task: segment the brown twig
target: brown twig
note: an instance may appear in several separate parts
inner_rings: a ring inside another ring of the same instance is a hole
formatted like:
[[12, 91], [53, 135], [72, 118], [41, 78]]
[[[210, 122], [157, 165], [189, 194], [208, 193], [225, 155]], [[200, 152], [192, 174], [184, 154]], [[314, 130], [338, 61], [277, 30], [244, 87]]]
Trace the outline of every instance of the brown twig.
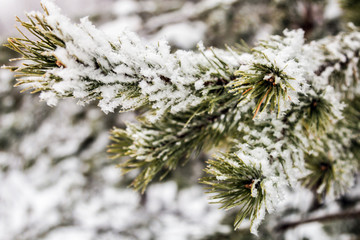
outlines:
[[329, 221], [345, 219], [356, 218], [360, 218], [360, 210], [354, 211], [353, 209], [352, 211], [348, 211], [339, 213], [326, 215], [324, 216], [311, 218], [287, 223], [280, 223], [275, 229], [278, 231], [285, 231], [290, 228], [293, 228], [299, 225], [308, 223], [313, 222], [325, 222]]

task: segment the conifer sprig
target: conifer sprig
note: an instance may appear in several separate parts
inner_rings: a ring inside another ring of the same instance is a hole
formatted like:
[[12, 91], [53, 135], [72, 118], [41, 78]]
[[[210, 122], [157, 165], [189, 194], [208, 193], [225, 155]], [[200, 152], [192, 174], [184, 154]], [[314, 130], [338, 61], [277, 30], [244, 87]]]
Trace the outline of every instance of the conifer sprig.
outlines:
[[[304, 186], [309, 189], [313, 190], [319, 202], [323, 202], [326, 198], [331, 199], [337, 198], [345, 193], [348, 189], [352, 187], [354, 183], [354, 177], [357, 170], [357, 163], [351, 159], [351, 157], [351, 155], [335, 154], [331, 151], [324, 151], [316, 154], [319, 155], [306, 155], [306, 167], [310, 172], [301, 180]], [[343, 158], [345, 157], [350, 157], [350, 158]]]
[[234, 92], [240, 95], [239, 101], [241, 102], [245, 100], [254, 99], [256, 100], [256, 107], [254, 110], [254, 119], [259, 112], [263, 112], [270, 105], [270, 111], [274, 111], [277, 106], [277, 113], [280, 114], [280, 100], [284, 101], [291, 100], [290, 96], [288, 94], [288, 90], [295, 90], [288, 81], [294, 80], [292, 77], [288, 76], [280, 69], [271, 63], [270, 66], [258, 63], [254, 63], [250, 69], [250, 71], [236, 71], [235, 74], [239, 77], [234, 81], [229, 84], [230, 92]]
[[264, 194], [261, 187], [261, 183], [263, 179], [262, 172], [252, 166], [247, 165], [235, 155], [226, 156], [222, 155], [213, 160], [208, 160], [208, 166], [205, 170], [206, 173], [211, 174], [211, 176], [202, 178], [200, 182], [209, 185], [207, 193], [214, 194], [211, 199], [216, 201], [213, 203], [220, 203], [222, 208], [229, 209], [240, 206], [240, 210], [236, 217], [234, 224], [234, 228], [238, 228], [241, 223], [246, 217], [250, 217], [251, 221], [254, 221], [264, 202]]
[[249, 218], [251, 223], [251, 232], [257, 235], [257, 228], [264, 216], [266, 210], [270, 212], [273, 211], [274, 204], [278, 201], [278, 192], [283, 187], [281, 178], [275, 174], [271, 165], [270, 167], [266, 154], [258, 158], [254, 156], [263, 151], [259, 148], [254, 148], [257, 153], [251, 157], [242, 158], [235, 152], [216, 155], [214, 160], [208, 160], [208, 165], [205, 171], [210, 176], [204, 177], [199, 181], [208, 185], [208, 192], [211, 196], [212, 202], [221, 204], [221, 208], [228, 209], [236, 207], [239, 209], [235, 219], [234, 225], [235, 229], [239, 227], [241, 223], [245, 218]]
[[305, 129], [310, 133], [321, 136], [323, 134], [330, 128], [334, 125], [337, 120], [342, 118], [342, 116], [336, 116], [336, 112], [333, 108], [331, 102], [324, 98], [325, 93], [324, 90], [315, 94], [315, 96], [310, 95], [306, 96], [301, 96], [300, 99], [303, 100], [302, 109], [303, 110], [299, 111], [302, 116], [297, 116], [302, 119], [302, 123]]
[[[164, 178], [168, 173], [176, 168], [180, 162], [186, 163], [191, 158], [196, 157], [201, 151], [215, 147], [222, 143], [232, 136], [236, 131], [237, 126], [241, 118], [240, 112], [234, 110], [237, 104], [236, 98], [233, 98], [216, 104], [214, 112], [210, 114], [206, 111], [197, 111], [174, 115], [168, 114], [162, 120], [155, 123], [150, 123], [143, 119], [139, 124], [134, 124], [128, 123], [126, 130], [114, 128], [111, 133], [113, 142], [110, 146], [108, 151], [112, 154], [114, 159], [118, 159], [125, 162], [119, 164], [124, 173], [136, 169], [141, 169], [141, 171], [135, 179], [132, 184], [135, 189], [144, 192], [148, 184], [153, 180], [156, 175], [161, 174], [160, 179]], [[125, 156], [130, 156], [127, 160], [121, 160]]]
[[21, 54], [21, 58], [12, 59], [12, 61], [17, 60], [24, 60], [25, 62], [19, 67], [7, 67], [18, 74], [14, 76], [17, 77], [18, 83], [14, 86], [19, 86], [25, 84], [31, 84], [30, 88], [34, 88], [33, 92], [44, 91], [49, 90], [47, 83], [42, 81], [43, 75], [47, 73], [47, 71], [52, 69], [61, 67], [64, 65], [51, 54], [57, 47], [64, 47], [64, 42], [60, 39], [52, 32], [52, 28], [38, 16], [31, 17], [30, 15], [27, 15], [29, 22], [24, 22], [17, 17], [16, 20], [20, 23], [23, 28], [27, 29], [30, 34], [34, 36], [37, 40], [30, 40], [18, 27], [18, 30], [24, 38], [9, 38], [8, 42], [5, 46]]
[[253, 111], [253, 118], [268, 108], [271, 112], [276, 110], [278, 118], [280, 116], [281, 110], [285, 105], [291, 105], [286, 103], [287, 102], [298, 104], [297, 93], [304, 93], [308, 84], [305, 78], [306, 73], [303, 60], [300, 56], [304, 51], [304, 33], [300, 30], [291, 32], [284, 30], [284, 37], [277, 36], [273, 36], [268, 40], [261, 41], [259, 45], [254, 48], [251, 53], [252, 58], [247, 60], [247, 64], [240, 66], [239, 70], [234, 73], [238, 77], [228, 85], [231, 92], [238, 94], [240, 102], [246, 102], [255, 99], [256, 105]]

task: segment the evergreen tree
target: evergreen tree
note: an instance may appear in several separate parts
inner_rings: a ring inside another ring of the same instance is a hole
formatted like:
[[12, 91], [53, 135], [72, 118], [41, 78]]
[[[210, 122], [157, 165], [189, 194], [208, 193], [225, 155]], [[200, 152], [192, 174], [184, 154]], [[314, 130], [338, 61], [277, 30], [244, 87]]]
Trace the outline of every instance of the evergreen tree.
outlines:
[[[125, 173], [134, 170], [140, 171], [130, 185], [143, 193], [151, 181], [158, 177], [162, 179], [179, 165], [197, 158], [201, 152], [217, 149], [217, 154], [207, 161], [206, 176], [199, 180], [207, 186], [213, 202], [220, 203], [223, 209], [237, 208], [234, 227], [238, 229], [245, 218], [250, 218], [252, 233], [256, 234], [258, 227], [266, 212], [273, 212], [285, 197], [289, 188], [296, 190], [301, 185], [313, 191], [320, 203], [343, 196], [354, 184], [359, 171], [359, 132], [360, 102], [359, 71], [360, 31], [354, 24], [348, 24], [346, 31], [307, 43], [306, 38], [314, 27], [306, 23], [299, 24], [304, 30], [284, 30], [281, 35], [274, 35], [260, 42], [250, 50], [245, 44], [224, 49], [206, 48], [200, 42], [196, 51], [172, 51], [167, 42], [161, 41], [154, 45], [144, 43], [136, 34], [126, 31], [120, 32], [118, 38], [108, 37], [94, 27], [86, 17], [77, 24], [73, 23], [51, 2], [43, 1], [43, 13], [33, 12], [28, 14], [28, 21], [17, 20], [33, 37], [9, 38], [8, 47], [20, 53], [25, 63], [19, 67], [7, 67], [17, 73], [17, 85], [40, 93], [40, 98], [53, 107], [60, 99], [72, 97], [85, 104], [95, 100], [104, 112], [141, 110], [137, 123], [126, 123], [126, 129], [114, 128], [111, 132], [113, 143], [108, 147], [113, 159], [119, 159], [121, 168]], [[279, 225], [279, 229], [288, 229], [292, 224]]]

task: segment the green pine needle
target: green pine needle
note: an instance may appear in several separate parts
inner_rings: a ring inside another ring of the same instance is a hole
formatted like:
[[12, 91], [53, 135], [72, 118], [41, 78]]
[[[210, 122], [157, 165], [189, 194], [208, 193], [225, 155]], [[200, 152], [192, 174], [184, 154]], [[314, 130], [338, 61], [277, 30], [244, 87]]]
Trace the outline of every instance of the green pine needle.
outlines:
[[280, 99], [283, 99], [285, 101], [289, 98], [288, 91], [294, 88], [290, 85], [289, 81], [294, 79], [283, 73], [284, 72], [273, 64], [269, 66], [262, 64], [254, 63], [252, 67], [250, 72], [240, 71], [234, 73], [239, 77], [228, 84], [229, 91], [239, 95], [240, 94], [239, 102], [256, 99], [256, 106], [254, 110], [253, 109], [254, 114], [253, 118], [255, 118], [259, 112], [263, 112], [269, 105], [271, 111], [278, 109], [278, 116], [280, 112]]
[[[244, 163], [241, 159], [234, 154], [222, 155], [218, 156], [213, 160], [208, 160], [208, 166], [204, 171], [210, 175], [201, 179], [200, 182], [210, 186], [208, 188], [208, 193], [212, 194], [211, 199], [215, 201], [212, 203], [220, 203], [222, 209], [230, 209], [236, 207], [240, 207], [234, 223], [235, 228], [239, 227], [242, 221], [246, 218], [250, 218], [252, 224], [258, 216], [258, 212], [264, 203], [265, 199], [264, 191], [262, 189], [261, 183], [264, 178], [261, 171]], [[253, 194], [255, 190], [258, 194]]]
[[313, 156], [307, 156], [306, 167], [311, 172], [307, 176], [302, 179], [303, 185], [307, 188], [312, 190], [317, 193], [318, 201], [322, 201], [327, 194], [328, 194], [331, 189], [332, 185], [335, 180], [334, 168], [333, 167], [334, 162], [330, 160], [328, 156], [321, 155], [317, 157]]
[[[28, 88], [34, 88], [34, 92], [48, 90], [46, 82], [39, 82], [39, 79], [35, 80], [31, 77], [42, 77], [48, 70], [61, 67], [65, 67], [61, 62], [57, 60], [55, 56], [49, 53], [54, 51], [58, 47], [64, 47], [64, 42], [55, 35], [50, 27], [45, 20], [37, 16], [32, 16], [28, 15], [28, 22], [23, 21], [18, 18], [15, 19], [21, 24], [21, 26], [31, 33], [37, 40], [30, 40], [19, 28], [17, 28], [23, 37], [21, 38], [9, 38], [8, 42], [5, 46], [21, 54], [22, 58], [13, 59], [10, 61], [23, 60], [25, 61], [21, 67], [7, 67], [11, 70], [17, 73], [16, 77], [18, 82], [16, 86], [29, 83], [37, 82], [41, 83]], [[46, 12], [45, 7], [44, 10]]]
[[302, 123], [307, 132], [311, 132], [311, 133], [320, 135], [324, 134], [329, 127], [333, 124], [331, 120], [340, 117], [335, 115], [332, 111], [332, 105], [328, 101], [321, 97], [322, 93], [319, 94], [320, 97], [315, 99], [315, 98], [304, 107], [303, 106], [304, 115]]

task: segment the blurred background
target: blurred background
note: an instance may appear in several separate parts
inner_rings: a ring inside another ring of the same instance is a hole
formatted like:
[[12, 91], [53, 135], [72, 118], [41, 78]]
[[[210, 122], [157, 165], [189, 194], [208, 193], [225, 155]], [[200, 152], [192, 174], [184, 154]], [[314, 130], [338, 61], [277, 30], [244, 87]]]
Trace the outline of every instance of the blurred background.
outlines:
[[[15, 81], [11, 72], [0, 68], [0, 240], [110, 240], [114, 239], [145, 240], [183, 240], [192, 239], [211, 240], [234, 239], [303, 239], [342, 239], [360, 239], [360, 221], [355, 219], [322, 223], [316, 222], [300, 225], [294, 228], [282, 229], [277, 228], [279, 223], [329, 213], [359, 204], [360, 185], [338, 201], [327, 202], [313, 211], [314, 199], [311, 192], [303, 190], [288, 193], [288, 197], [274, 214], [268, 215], [260, 228], [259, 238], [249, 233], [249, 223], [244, 222], [241, 229], [233, 231], [232, 225], [236, 211], [220, 211], [217, 205], [208, 204], [204, 188], [196, 182], [203, 174], [204, 162], [208, 156], [202, 153], [198, 159], [178, 169], [161, 182], [151, 184], [144, 196], [127, 187], [136, 173], [124, 176], [113, 161], [106, 155], [106, 147], [109, 143], [109, 131], [113, 126], [124, 127], [124, 121], [135, 121], [136, 113], [105, 114], [99, 110], [95, 103], [82, 107], [70, 99], [60, 102], [58, 106], [52, 108], [39, 101], [37, 94], [19, 94], [20, 89], [13, 88]], [[251, 46], [259, 40], [271, 34], [280, 34], [284, 29], [304, 28], [308, 41], [335, 34], [344, 29], [348, 21], [360, 24], [360, 1], [314, 0], [100, 0], [56, 0], [62, 12], [76, 21], [87, 15], [95, 25], [110, 35], [115, 35], [124, 28], [137, 33], [147, 42], [152, 43], [166, 38], [174, 50], [179, 49], [193, 50], [201, 39], [205, 45], [222, 48], [226, 45], [233, 45], [243, 40]], [[7, 37], [19, 35], [15, 27], [15, 16], [25, 19], [24, 11], [41, 10], [39, 0], [0, 0], [0, 42], [5, 44]], [[0, 65], [18, 64], [7, 60], [18, 55], [4, 47], [0, 47]]]

